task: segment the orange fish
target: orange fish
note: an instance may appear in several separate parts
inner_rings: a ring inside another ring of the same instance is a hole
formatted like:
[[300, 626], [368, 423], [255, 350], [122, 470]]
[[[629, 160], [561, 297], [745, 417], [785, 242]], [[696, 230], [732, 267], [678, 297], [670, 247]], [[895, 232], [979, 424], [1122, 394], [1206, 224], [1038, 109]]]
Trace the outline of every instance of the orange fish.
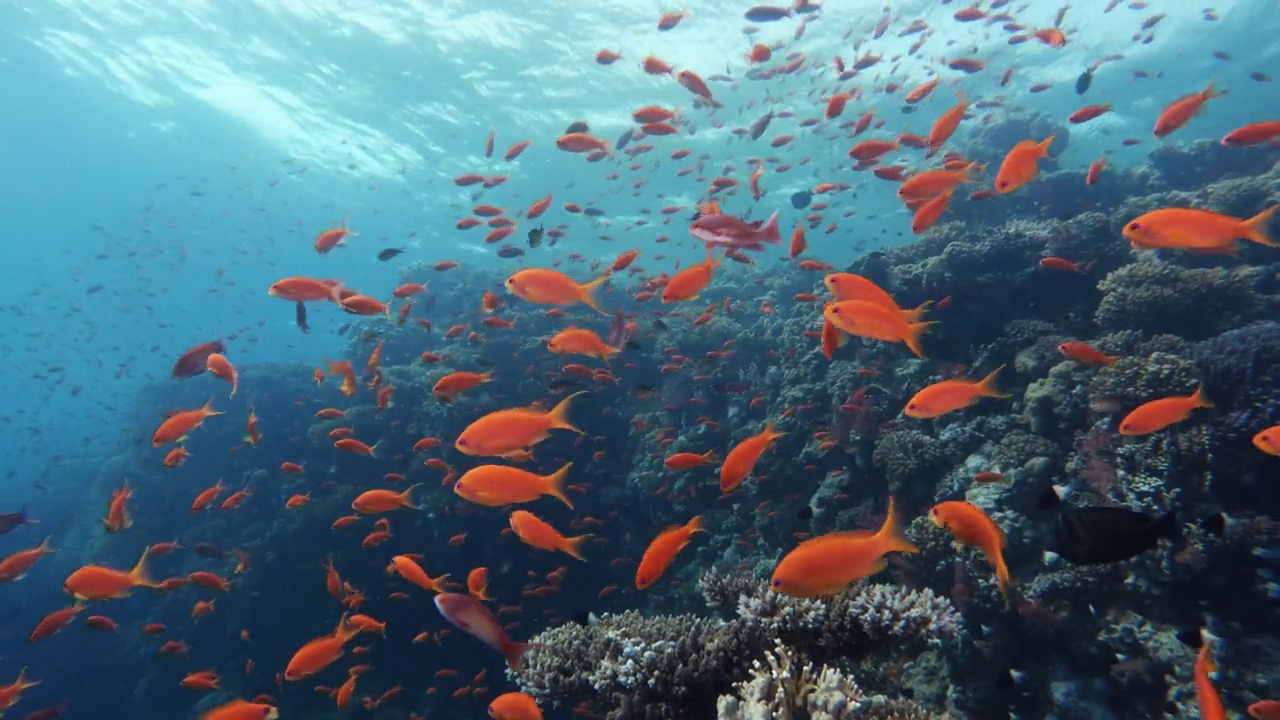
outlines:
[[449, 402], [459, 394], [468, 390], [479, 384], [491, 381], [491, 373], [475, 373], [464, 371], [456, 371], [446, 375], [438, 380], [433, 387], [432, 391], [437, 400], [441, 402]]
[[422, 567], [411, 557], [404, 555], [398, 555], [392, 558], [392, 569], [407, 581], [423, 589], [439, 593], [446, 592], [444, 582], [450, 575], [445, 574], [435, 578], [430, 577]]
[[1223, 93], [1214, 92], [1211, 81], [1203, 91], [1184, 96], [1168, 105], [1158, 116], [1153, 132], [1156, 138], [1162, 138], [1184, 126], [1202, 110], [1204, 104], [1210, 99]]
[[1120, 435], [1133, 436], [1147, 435], [1167, 428], [1188, 418], [1192, 410], [1215, 407], [1203, 394], [1203, 387], [1199, 387], [1191, 396], [1175, 396], [1150, 401], [1141, 405], [1126, 415], [1119, 425]]
[[26, 550], [18, 551], [0, 561], [0, 584], [8, 583], [22, 578], [26, 573], [43, 555], [53, 551], [49, 546], [49, 538], [45, 538], [37, 547]]
[[663, 531], [651, 541], [641, 560], [636, 573], [635, 584], [638, 590], [646, 589], [659, 579], [679, 552], [685, 547], [695, 532], [705, 531], [701, 516], [695, 516], [687, 524], [674, 526]]
[[964, 117], [968, 106], [962, 93], [957, 92], [957, 104], [943, 113], [933, 125], [929, 133], [927, 143], [931, 153], [936, 152], [953, 134]]
[[608, 365], [609, 355], [620, 353], [620, 349], [609, 346], [598, 334], [591, 330], [571, 326], [560, 331], [549, 339], [546, 346], [552, 352], [559, 354], [576, 354], [600, 357]]
[[1198, 653], [1193, 672], [1199, 710], [1200, 720], [1226, 720], [1226, 714], [1225, 707], [1209, 676], [1217, 670], [1216, 665], [1211, 656], [1212, 648], [1212, 643], [1209, 637], [1202, 637], [1202, 643]]
[[1261, 700], [1250, 705], [1247, 710], [1250, 717], [1256, 720], [1280, 720], [1280, 701], [1274, 700]]
[[411, 493], [423, 485], [419, 483], [414, 485], [399, 493], [384, 489], [375, 489], [367, 491], [361, 494], [353, 501], [351, 506], [354, 511], [362, 515], [376, 514], [389, 512], [402, 508], [420, 510], [424, 508], [412, 504]]
[[258, 428], [257, 418], [253, 407], [250, 406], [246, 424], [246, 433], [243, 440], [252, 447], [256, 447], [262, 436]]
[[274, 297], [296, 302], [332, 301], [337, 303], [342, 289], [342, 284], [335, 280], [323, 280], [301, 277], [289, 277], [280, 280], [270, 286], [268, 294]]
[[536, 407], [507, 409], [490, 413], [476, 420], [461, 433], [455, 443], [455, 449], [467, 455], [483, 457], [504, 457], [516, 455], [549, 437], [551, 430], [560, 429], [586, 434], [569, 422], [568, 411], [571, 400], [588, 392], [580, 391], [563, 398], [551, 411], [545, 412]]
[[552, 526], [531, 513], [521, 510], [515, 510], [509, 518], [510, 526], [520, 540], [531, 546], [542, 550], [563, 552], [579, 560], [586, 561], [581, 552], [581, 544], [592, 536], [587, 534], [566, 538]]
[[608, 314], [597, 303], [593, 293], [610, 278], [608, 272], [589, 283], [580, 284], [569, 277], [555, 270], [538, 268], [532, 268], [519, 271], [506, 280], [505, 285], [510, 292], [520, 298], [536, 304], [567, 306], [578, 304], [585, 304], [603, 314]]
[[995, 184], [996, 191], [1002, 194], [1014, 191], [1033, 180], [1038, 175], [1038, 162], [1041, 158], [1052, 159], [1047, 152], [1054, 139], [1051, 135], [1039, 143], [1029, 140], [1020, 141], [1005, 157], [998, 172]]
[[740, 442], [728, 452], [720, 470], [720, 488], [722, 492], [730, 492], [739, 486], [752, 471], [762, 454], [771, 445], [772, 441], [788, 434], [775, 432], [772, 423], [768, 423], [763, 431]]
[[573, 505], [564, 492], [564, 484], [573, 463], [569, 462], [551, 475], [543, 476], [515, 467], [496, 465], [483, 465], [469, 470], [454, 483], [453, 490], [460, 497], [482, 506], [495, 507], [532, 502], [543, 496], [556, 498], [573, 510]]
[[902, 314], [904, 319], [911, 323], [917, 322], [931, 303], [927, 302], [911, 310], [903, 310], [898, 306], [889, 293], [869, 279], [857, 274], [840, 272], [829, 274], [824, 278], [824, 284], [833, 297], [835, 302], [854, 300], [869, 302]]
[[994, 568], [1002, 595], [1007, 598], [1011, 580], [1003, 556], [1003, 549], [1007, 542], [1004, 534], [996, 524], [979, 508], [967, 502], [961, 501], [947, 501], [935, 505], [930, 511], [930, 518], [938, 526], [951, 532], [957, 542], [978, 548]]
[[77, 600], [71, 607], [61, 609], [50, 613], [39, 622], [29, 637], [29, 642], [37, 642], [48, 638], [60, 631], [68, 624], [86, 607]]
[[343, 244], [344, 239], [348, 236], [356, 236], [356, 233], [348, 229], [344, 220], [340, 227], [328, 229], [321, 232], [316, 236], [314, 245], [317, 252], [321, 254], [326, 254], [336, 247]]
[[39, 685], [42, 681], [32, 681], [26, 678], [25, 673], [26, 668], [22, 668], [16, 680], [11, 684], [4, 686], [0, 686], [0, 713], [12, 707], [19, 701], [21, 693], [28, 689]]
[[258, 702], [248, 702], [241, 700], [234, 700], [221, 705], [200, 716], [200, 720], [276, 720], [280, 715], [278, 710], [273, 706]]
[[145, 587], [153, 589], [160, 587], [147, 576], [145, 565], [150, 551], [149, 547], [144, 550], [137, 563], [129, 572], [96, 565], [86, 565], [76, 570], [64, 580], [64, 590], [79, 600], [95, 600], [126, 598], [134, 587]]
[[697, 299], [701, 291], [710, 284], [714, 271], [720, 263], [712, 257], [708, 248], [706, 259], [702, 262], [683, 269], [676, 273], [670, 278], [661, 295], [661, 302], [666, 303], [689, 301]]
[[1001, 365], [980, 381], [962, 378], [946, 380], [927, 386], [910, 399], [905, 407], [904, 414], [910, 417], [921, 419], [935, 418], [971, 406], [983, 397], [1000, 398], [1008, 397], [1008, 394], [999, 392], [996, 380], [998, 375], [1005, 366]]
[[1280, 456], [1280, 424], [1266, 429], [1256, 434], [1252, 440], [1253, 445], [1261, 451], [1271, 455]]
[[102, 520], [108, 533], [114, 534], [133, 525], [133, 520], [127, 508], [127, 502], [133, 496], [125, 480], [120, 489], [113, 491], [109, 505], [107, 517]]
[[206, 366], [209, 372], [216, 377], [228, 383], [232, 386], [229, 398], [233, 398], [238, 386], [238, 374], [235, 368], [225, 356], [219, 353], [211, 353], [206, 360]]
[[210, 399], [201, 409], [175, 412], [163, 421], [153, 435], [152, 442], [154, 448], [164, 445], [181, 441], [188, 433], [201, 425], [206, 418], [222, 414], [221, 412], [213, 411], [211, 407], [212, 399]]
[[1243, 239], [1272, 247], [1280, 247], [1269, 231], [1269, 226], [1280, 205], [1275, 205], [1251, 218], [1243, 219], [1203, 210], [1184, 208], [1165, 208], [1144, 214], [1126, 224], [1122, 233], [1136, 249], [1184, 249], [1192, 251], [1213, 252], [1229, 251], [1235, 241]]
[[534, 698], [526, 694], [518, 692], [507, 692], [494, 699], [488, 706], [489, 716], [495, 720], [542, 720], [543, 715]]
[[863, 300], [847, 300], [828, 304], [824, 309], [823, 316], [834, 328], [852, 335], [890, 342], [903, 342], [918, 357], [924, 358], [920, 343], [923, 335], [934, 322], [912, 322], [905, 318], [902, 311]]
[[200, 512], [206, 510], [214, 501], [224, 488], [220, 478], [214, 486], [208, 488], [199, 493], [194, 500], [191, 508], [192, 512]]
[[210, 691], [220, 689], [220, 678], [212, 671], [199, 671], [188, 674], [180, 683], [182, 687], [189, 689], [200, 691]]
[[898, 189], [897, 196], [904, 201], [932, 198], [952, 192], [960, 183], [972, 183], [976, 181], [971, 175], [971, 171], [980, 171], [986, 166], [981, 166], [976, 162], [971, 162], [956, 170], [936, 169], [920, 172], [906, 179]]
[[1086, 343], [1078, 341], [1068, 341], [1058, 345], [1057, 348], [1062, 355], [1080, 364], [1090, 367], [1109, 367], [1119, 360], [1119, 356], [1113, 356], [1107, 355]]
[[333, 634], [319, 637], [304, 644], [293, 656], [289, 662], [284, 674], [286, 680], [295, 681], [318, 673], [340, 658], [344, 653], [344, 645], [362, 630], [348, 623], [345, 613], [341, 618]]
[[487, 568], [483, 567], [473, 568], [468, 574], [467, 579], [468, 593], [475, 599], [483, 601], [489, 601], [494, 599], [488, 595], [487, 587], [488, 573]]
[[335, 361], [327, 361], [329, 365], [328, 375], [341, 376], [343, 380], [340, 386], [340, 390], [345, 397], [351, 397], [355, 392], [357, 384], [355, 373], [349, 360]]
[[1229, 133], [1221, 139], [1220, 143], [1225, 146], [1244, 147], [1272, 141], [1280, 139], [1280, 121], [1264, 121], [1243, 126]]
[[771, 589], [790, 596], [808, 598], [835, 595], [856, 581], [875, 575], [887, 567], [887, 554], [891, 552], [919, 552], [918, 548], [902, 534], [891, 497], [887, 515], [881, 529], [875, 533], [865, 530], [834, 532], [804, 541], [784, 556], [777, 565], [770, 582]]
[[710, 450], [701, 454], [690, 452], [685, 452], [677, 453], [665, 459], [664, 465], [668, 470], [675, 471], [685, 470], [717, 462], [718, 458], [714, 450]]

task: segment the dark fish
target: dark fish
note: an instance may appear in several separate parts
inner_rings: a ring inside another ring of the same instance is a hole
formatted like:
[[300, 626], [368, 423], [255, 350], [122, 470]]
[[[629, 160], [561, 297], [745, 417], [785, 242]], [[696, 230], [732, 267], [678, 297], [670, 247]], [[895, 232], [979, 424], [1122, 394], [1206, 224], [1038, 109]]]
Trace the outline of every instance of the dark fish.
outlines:
[[1105, 564], [1125, 561], [1153, 548], [1161, 538], [1178, 539], [1180, 534], [1175, 511], [1157, 517], [1122, 507], [1078, 507], [1061, 504], [1061, 496], [1055, 488], [1049, 487], [1042, 494], [1036, 505], [1052, 505], [1053, 501], [1050, 495], [1059, 499], [1060, 508], [1048, 549], [1074, 564]]
[[225, 558], [225, 553], [217, 547], [208, 543], [196, 543], [193, 547], [193, 551], [198, 555], [203, 558], [220, 560]]
[[542, 226], [537, 227], [528, 231], [528, 243], [530, 248], [536, 248], [541, 245], [544, 233], [544, 227]]
[[571, 380], [554, 380], [549, 385], [549, 391], [555, 394], [561, 394], [573, 390], [577, 390], [580, 386], [578, 382]]
[[583, 210], [583, 214], [592, 217], [598, 217], [604, 215], [605, 213], [604, 211], [597, 208], [592, 208], [588, 207]]
[[0, 513], [0, 535], [5, 535], [22, 525], [37, 522], [28, 519], [26, 512], [25, 505], [18, 513]]
[[482, 357], [477, 357], [479, 358], [475, 358], [474, 362], [481, 367], [487, 369], [492, 369], [497, 366], [494, 362]]
[[584, 121], [575, 121], [568, 126], [563, 134], [585, 133], [589, 133], [589, 125]]
[[614, 314], [610, 329], [606, 341], [609, 346], [616, 348], [621, 348], [632, 342], [633, 333], [628, 330], [625, 317], [620, 311]]
[[806, 190], [795, 193], [791, 196], [791, 203], [795, 209], [802, 209], [807, 208], [810, 204], [813, 196], [812, 192]]
[[653, 322], [653, 329], [659, 331], [665, 331], [669, 329], [666, 323], [660, 319], [655, 319]]
[[773, 113], [770, 111], [752, 123], [750, 127], [750, 136], [752, 140], [757, 140], [764, 134], [773, 118]]
[[507, 245], [499, 249], [497, 253], [500, 258], [510, 258], [522, 256], [526, 253], [524, 250], [518, 247]]
[[301, 301], [296, 301], [295, 318], [295, 322], [304, 334], [309, 333], [309, 327], [307, 321], [307, 312], [305, 303]]
[[1089, 90], [1092, 81], [1095, 68], [1091, 67], [1083, 72], [1078, 78], [1075, 85], [1075, 90], [1078, 95], [1083, 95]]
[[749, 8], [744, 14], [744, 18], [751, 22], [770, 22], [787, 18], [792, 16], [792, 10], [788, 7], [759, 5]]
[[800, 520], [811, 520], [814, 516], [813, 508], [809, 505], [803, 505], [796, 513], [796, 518]]
[[915, 110], [917, 106], [911, 105], [906, 105], [901, 108], [901, 114], [912, 114]]
[[387, 248], [382, 250], [378, 253], [377, 258], [380, 261], [386, 261], [391, 259], [404, 252], [405, 248]]
[[341, 336], [345, 335], [352, 325], [349, 323], [345, 323], [338, 328], [337, 333]]
[[576, 624], [583, 626], [589, 625], [590, 619], [590, 615], [588, 611], [578, 611], [572, 617], [572, 621]]
[[615, 149], [621, 151], [627, 146], [634, 136], [634, 129], [629, 129], [622, 133], [615, 143]]
[[227, 350], [220, 340], [194, 346], [182, 354], [176, 362], [172, 371], [172, 378], [190, 378], [206, 372], [206, 365], [209, 355], [216, 353], [223, 354]]
[[719, 383], [712, 385], [712, 388], [720, 392], [733, 392], [731, 393], [745, 392], [751, 389], [751, 386], [739, 383]]
[[622, 345], [623, 349], [632, 351], [641, 349], [641, 345], [634, 340], [628, 340]]

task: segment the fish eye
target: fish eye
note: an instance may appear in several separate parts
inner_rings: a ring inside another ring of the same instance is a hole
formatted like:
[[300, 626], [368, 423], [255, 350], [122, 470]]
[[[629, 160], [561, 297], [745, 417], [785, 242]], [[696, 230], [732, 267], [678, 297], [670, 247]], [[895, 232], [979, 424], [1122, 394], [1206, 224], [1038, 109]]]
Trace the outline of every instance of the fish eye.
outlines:
[[917, 409], [918, 405], [915, 403], [910, 403], [906, 406], [908, 410], [912, 410]]
[[837, 307], [832, 307], [830, 311], [834, 314], [839, 314], [841, 310]]
[[465, 438], [462, 438], [458, 439], [457, 444], [463, 446], [467, 445], [467, 440], [466, 442]]
[[1141, 224], [1136, 222], [1132, 222], [1127, 228], [1132, 231], [1137, 231], [1141, 230]]
[[772, 586], [775, 587], [779, 587], [783, 584], [781, 579], [774, 579], [772, 582]]
[[642, 577], [638, 579], [638, 583], [643, 586], [648, 585], [648, 581], [646, 577]]

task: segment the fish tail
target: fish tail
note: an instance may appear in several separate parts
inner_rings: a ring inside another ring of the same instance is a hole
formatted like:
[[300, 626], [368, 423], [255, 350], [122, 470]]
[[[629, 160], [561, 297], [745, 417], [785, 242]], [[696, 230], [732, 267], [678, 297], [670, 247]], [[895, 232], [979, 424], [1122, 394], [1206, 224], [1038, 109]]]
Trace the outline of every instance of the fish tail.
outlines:
[[1046, 158], [1050, 158], [1048, 151], [1049, 148], [1055, 139], [1056, 135], [1052, 134], [1045, 139], [1045, 140], [1038, 144], [1039, 150], [1041, 155]]
[[997, 553], [993, 560], [999, 587], [1002, 597], [1007, 601], [1009, 597], [1009, 592], [1012, 587], [1013, 582], [1006, 564], [1003, 557], [1002, 553]]
[[700, 457], [707, 463], [714, 463], [718, 462], [718, 457], [714, 449], [704, 452]]
[[11, 687], [18, 689], [20, 691], [39, 685], [43, 681], [33, 681], [27, 678], [25, 674], [27, 667], [22, 667], [17, 678]]
[[527, 650], [537, 647], [542, 647], [539, 644], [508, 641], [501, 648], [502, 654], [513, 672], [518, 674], [521, 670], [522, 657]]
[[1190, 398], [1193, 408], [1213, 408], [1214, 404], [1204, 394], [1204, 389], [1201, 385]]
[[130, 576], [136, 585], [144, 587], [153, 588], [160, 587], [148, 576], [146, 568], [146, 563], [149, 557], [152, 547], [148, 545], [144, 550], [136, 564], [131, 571]]
[[334, 633], [333, 637], [338, 638], [343, 645], [361, 632], [361, 627], [357, 625], [353, 625], [348, 622], [348, 616], [345, 612], [341, 617]]
[[492, 381], [492, 372], [486, 372], [482, 374], [481, 373], [478, 383], [486, 383]]
[[609, 313], [600, 307], [594, 293], [600, 286], [608, 281], [611, 273], [607, 271], [599, 277], [585, 284], [580, 287], [580, 301], [598, 312], [602, 314], [608, 315]]
[[585, 561], [582, 552], [581, 545], [593, 536], [589, 534], [586, 534], [565, 539], [564, 552], [574, 558], [581, 561]]
[[924, 314], [935, 302], [931, 300], [928, 300], [913, 309], [903, 310], [902, 314], [909, 324], [921, 322], [920, 318], [922, 318]]
[[1005, 365], [1002, 364], [980, 381], [977, 387], [978, 393], [983, 396], [1000, 398], [1009, 397], [1009, 393], [1003, 393], [998, 390], [997, 378], [1000, 372], [1004, 369]]
[[690, 533], [699, 532], [707, 532], [703, 524], [703, 516], [699, 515], [691, 519], [685, 526]]
[[201, 409], [202, 413], [206, 416], [212, 416], [224, 414], [221, 412], [212, 410], [212, 405], [214, 398], [211, 397], [204, 405]]
[[876, 536], [882, 541], [885, 552], [895, 551], [899, 552], [916, 553], [920, 552], [919, 548], [908, 538], [902, 532], [892, 496], [890, 496], [888, 512], [884, 523]]
[[770, 441], [774, 439], [782, 437], [789, 433], [783, 432], [778, 432], [775, 428], [775, 424], [771, 421], [766, 424], [766, 427], [762, 435], [768, 438]]
[[776, 209], [761, 230], [763, 240], [772, 244], [779, 244], [781, 241], [781, 237], [778, 224], [778, 212]]
[[584, 436], [586, 433], [571, 423], [568, 416], [569, 405], [572, 400], [581, 395], [588, 394], [586, 390], [576, 392], [563, 398], [548, 414], [551, 422], [551, 427], [555, 429], [562, 429], [572, 431]]
[[545, 478], [546, 482], [546, 486], [545, 493], [563, 502], [571, 511], [575, 508], [572, 503], [565, 493], [565, 482], [569, 472], [573, 466], [574, 462], [567, 462], [563, 467]]
[[938, 323], [934, 322], [921, 322], [908, 325], [908, 331], [904, 337], [903, 341], [907, 346], [918, 358], [925, 359], [923, 352], [920, 345], [923, 334], [927, 331], [930, 326]]
[[1244, 236], [1251, 241], [1276, 248], [1280, 245], [1270, 232], [1270, 226], [1274, 218], [1275, 213], [1280, 209], [1280, 204], [1276, 204], [1244, 222]]
[[400, 495], [404, 502], [406, 507], [419, 510], [425, 509], [424, 507], [412, 504], [411, 500], [411, 496], [414, 491], [423, 486], [423, 483], [416, 483], [403, 491]]

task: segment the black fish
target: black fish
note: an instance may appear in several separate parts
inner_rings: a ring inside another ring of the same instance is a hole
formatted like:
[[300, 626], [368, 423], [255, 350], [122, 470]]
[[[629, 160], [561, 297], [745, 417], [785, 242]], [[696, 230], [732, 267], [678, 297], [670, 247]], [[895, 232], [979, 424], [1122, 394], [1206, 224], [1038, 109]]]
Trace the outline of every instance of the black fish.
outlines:
[[1075, 90], [1078, 95], [1083, 95], [1089, 90], [1092, 81], [1095, 68], [1090, 67], [1081, 74], [1076, 81]]
[[220, 560], [225, 558], [225, 553], [217, 547], [208, 543], [196, 543], [193, 547], [194, 552], [198, 555], [203, 558]]
[[543, 225], [528, 231], [528, 243], [530, 248], [538, 248], [542, 242], [544, 231]]
[[667, 324], [660, 319], [655, 319], [652, 324], [654, 330], [660, 331], [664, 331], [668, 330]]
[[623, 345], [623, 349], [632, 351], [641, 349], [641, 345], [634, 340], [627, 340]]
[[807, 208], [810, 204], [813, 196], [812, 192], [806, 190], [795, 193], [791, 196], [791, 203], [795, 209], [802, 209]]
[[590, 621], [590, 615], [588, 611], [578, 611], [572, 617], [572, 622], [579, 625], [584, 626], [588, 625]]
[[798, 520], [811, 520], [814, 516], [813, 508], [809, 505], [804, 505], [795, 513]]
[[405, 248], [387, 248], [382, 250], [378, 253], [377, 258], [380, 261], [386, 261], [391, 259], [404, 252]]
[[584, 121], [575, 121], [568, 126], [563, 134], [585, 133], [589, 133], [589, 125]]
[[5, 535], [22, 525], [37, 522], [28, 519], [26, 512], [25, 505], [18, 513], [0, 513], [0, 535]]
[[500, 258], [510, 258], [522, 256], [525, 254], [524, 250], [518, 247], [509, 245], [505, 245], [496, 252]]
[[[1055, 522], [1048, 549], [1074, 564], [1105, 564], [1125, 561], [1153, 548], [1161, 538], [1178, 539], [1180, 534], [1176, 513], [1172, 511], [1157, 517], [1122, 507], [1076, 507], [1063, 504]], [[1047, 494], [1059, 497], [1055, 489], [1050, 486], [1039, 504], [1052, 503]]]
[[621, 151], [627, 146], [632, 139], [634, 134], [634, 129], [628, 129], [621, 135], [615, 143], [615, 149]]
[[295, 311], [295, 321], [297, 325], [305, 335], [309, 333], [309, 327], [307, 321], [307, 312], [305, 303], [301, 301], [297, 301]]
[[604, 211], [597, 208], [588, 207], [583, 210], [583, 214], [592, 217], [598, 217], [603, 215], [606, 213]]
[[916, 106], [912, 105], [906, 105], [901, 108], [901, 114], [912, 114], [915, 110]]
[[773, 118], [773, 113], [770, 111], [760, 118], [753, 122], [750, 128], [750, 136], [752, 140], [757, 140], [764, 134]]

